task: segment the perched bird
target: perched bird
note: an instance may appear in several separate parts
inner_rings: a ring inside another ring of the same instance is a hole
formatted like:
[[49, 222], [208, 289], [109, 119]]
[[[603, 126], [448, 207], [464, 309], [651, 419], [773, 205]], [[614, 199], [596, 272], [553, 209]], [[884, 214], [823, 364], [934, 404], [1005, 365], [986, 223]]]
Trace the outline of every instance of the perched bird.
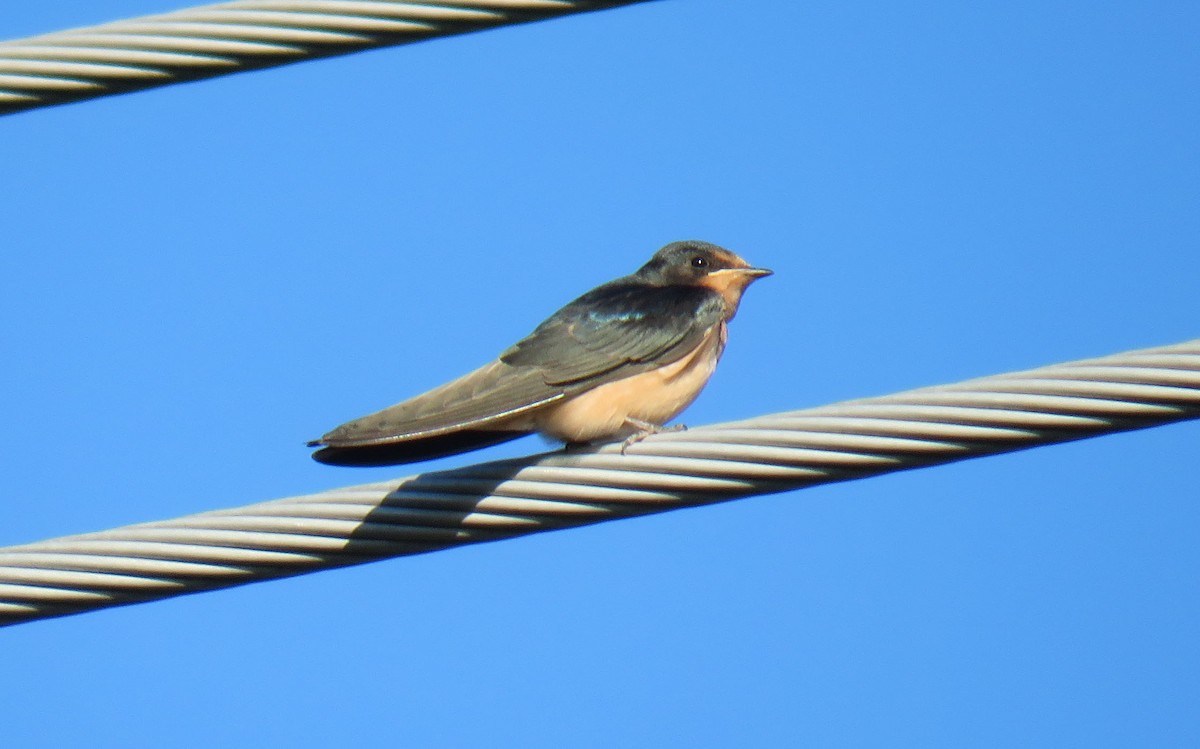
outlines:
[[752, 267], [736, 254], [710, 243], [683, 240], [664, 247], [636, 272], [597, 287], [566, 305], [492, 362], [460, 378], [404, 402], [339, 426], [308, 446], [321, 448], [312, 457], [325, 464], [366, 466], [407, 463], [469, 451], [536, 432], [571, 444], [628, 437], [633, 440], [658, 431], [692, 402], [710, 378], [727, 341], [727, 322], [734, 317], [746, 286], [772, 271]]

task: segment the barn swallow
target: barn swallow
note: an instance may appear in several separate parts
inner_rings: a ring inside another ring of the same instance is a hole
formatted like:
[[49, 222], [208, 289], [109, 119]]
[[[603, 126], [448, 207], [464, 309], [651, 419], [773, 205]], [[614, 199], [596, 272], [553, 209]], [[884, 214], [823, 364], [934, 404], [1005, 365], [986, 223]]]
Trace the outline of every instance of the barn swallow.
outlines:
[[752, 266], [731, 251], [701, 241], [683, 241], [666, 245], [635, 273], [599, 286], [566, 305], [490, 363], [466, 375], [416, 397], [338, 427], [308, 445], [321, 448], [312, 455], [319, 462], [337, 465], [373, 466], [406, 463], [451, 455], [503, 442], [534, 432], [571, 444], [629, 437], [634, 440], [660, 430], [696, 398], [713, 373], [727, 341], [727, 328], [749, 283], [772, 272]]

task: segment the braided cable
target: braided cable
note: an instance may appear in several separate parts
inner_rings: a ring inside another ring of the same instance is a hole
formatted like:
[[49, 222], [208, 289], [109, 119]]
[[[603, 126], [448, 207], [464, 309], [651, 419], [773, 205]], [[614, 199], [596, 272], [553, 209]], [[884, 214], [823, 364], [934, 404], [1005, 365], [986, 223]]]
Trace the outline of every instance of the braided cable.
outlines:
[[0, 625], [156, 599], [394, 557], [857, 478], [1200, 417], [1200, 338], [1196, 341], [1070, 363], [648, 437], [622, 453], [620, 445], [557, 452], [473, 466], [0, 549]]
[[458, 0], [451, 2], [397, 2], [393, 0], [241, 0], [0, 42], [0, 115], [29, 109], [340, 54], [637, 3], [648, 0]]

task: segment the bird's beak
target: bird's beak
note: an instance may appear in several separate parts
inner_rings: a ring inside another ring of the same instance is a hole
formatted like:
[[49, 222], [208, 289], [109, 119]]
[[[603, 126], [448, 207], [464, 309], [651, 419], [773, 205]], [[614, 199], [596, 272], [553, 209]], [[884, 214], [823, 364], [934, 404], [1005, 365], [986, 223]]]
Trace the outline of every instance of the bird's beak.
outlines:
[[753, 281], [774, 274], [770, 269], [747, 267], [735, 267], [719, 269], [709, 274], [709, 279], [724, 279], [721, 281], [714, 281], [714, 283], [737, 283], [743, 288]]
[[773, 271], [765, 268], [755, 268], [752, 267], [748, 268], [738, 269], [738, 272], [750, 277], [752, 279], [756, 279], [773, 275]]

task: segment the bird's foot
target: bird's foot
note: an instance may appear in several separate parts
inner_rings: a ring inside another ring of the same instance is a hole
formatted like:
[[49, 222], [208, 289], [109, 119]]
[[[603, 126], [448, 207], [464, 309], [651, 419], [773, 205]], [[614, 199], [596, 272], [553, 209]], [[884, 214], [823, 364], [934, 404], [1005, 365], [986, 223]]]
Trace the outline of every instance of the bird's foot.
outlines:
[[621, 454], [624, 455], [629, 447], [654, 434], [678, 432], [686, 430], [687, 426], [683, 424], [677, 424], [670, 427], [632, 418], [626, 418], [625, 423], [638, 429], [638, 431], [629, 437], [622, 443]]

